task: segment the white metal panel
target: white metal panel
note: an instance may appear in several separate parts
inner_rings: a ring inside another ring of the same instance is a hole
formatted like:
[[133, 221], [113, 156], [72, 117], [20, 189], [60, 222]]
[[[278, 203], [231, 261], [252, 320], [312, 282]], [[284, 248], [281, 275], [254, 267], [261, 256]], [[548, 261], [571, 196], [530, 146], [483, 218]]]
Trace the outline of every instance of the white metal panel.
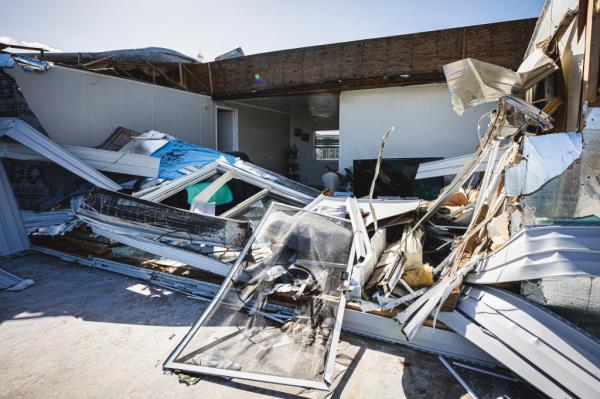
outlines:
[[556, 384], [544, 374], [540, 372], [533, 366], [503, 343], [488, 332], [473, 322], [457, 311], [451, 312], [440, 312], [438, 319], [458, 333], [485, 351], [500, 362], [509, 368], [516, 374], [529, 382], [547, 395], [553, 398], [569, 398], [573, 396]]
[[[515, 295], [498, 289], [469, 287], [461, 297], [457, 309], [483, 328], [487, 330], [497, 339], [503, 342], [506, 347], [522, 356], [530, 364], [554, 381], [558, 382], [557, 387], [562, 386], [579, 397], [595, 397], [600, 390], [600, 347], [594, 339], [585, 335], [542, 308], [533, 306]], [[505, 364], [511, 369], [512, 364]], [[528, 376], [521, 376], [528, 380]]]
[[1, 161], [0, 164], [0, 256], [4, 256], [13, 253], [21, 251], [29, 248], [29, 242], [21, 216], [20, 212], [9, 181]]
[[536, 279], [546, 277], [584, 275], [600, 275], [600, 226], [565, 226], [553, 225], [551, 226], [526, 226], [500, 248], [484, 258], [477, 264], [475, 270], [465, 278], [468, 282], [480, 284], [489, 284]]
[[116, 128], [121, 126], [136, 131], [159, 130], [173, 135], [190, 143], [214, 147], [212, 112], [212, 99], [207, 96], [189, 92], [67, 67], [54, 66], [44, 73], [27, 73], [21, 68], [13, 68], [6, 71], [14, 77], [30, 107], [53, 140], [59, 143], [91, 147], [101, 144]]
[[0, 137], [6, 135], [37, 152], [47, 158], [82, 178], [99, 187], [114, 190], [120, 190], [121, 186], [67, 151], [48, 137], [42, 134], [28, 124], [19, 119], [11, 118], [0, 118]]
[[[96, 169], [100, 171], [119, 173], [145, 177], [157, 177], [160, 163], [160, 158], [124, 152], [110, 151], [92, 148], [66, 145], [62, 147], [72, 154]], [[0, 142], [0, 157], [23, 160], [48, 160], [46, 158], [34, 151], [22, 145], [14, 143]]]

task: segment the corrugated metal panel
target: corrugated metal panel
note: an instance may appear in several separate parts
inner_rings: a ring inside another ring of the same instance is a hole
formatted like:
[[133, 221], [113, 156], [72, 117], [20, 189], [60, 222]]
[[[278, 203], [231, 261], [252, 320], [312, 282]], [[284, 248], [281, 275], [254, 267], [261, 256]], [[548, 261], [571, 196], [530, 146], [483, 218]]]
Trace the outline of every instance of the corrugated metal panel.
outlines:
[[473, 272], [467, 276], [467, 281], [473, 283], [486, 284], [537, 279], [545, 277], [576, 275], [600, 275], [600, 231], [600, 226], [569, 226], [554, 225], [550, 226], [526, 226], [499, 249], [480, 261]]
[[21, 251], [29, 248], [29, 243], [19, 209], [10, 184], [2, 163], [0, 161], [0, 253], [1, 257], [12, 253]]
[[[469, 339], [548, 395], [555, 397], [595, 397], [600, 390], [600, 345], [592, 338], [541, 307], [536, 306], [515, 294], [506, 291], [488, 287], [477, 288], [472, 286], [467, 288], [461, 297], [456, 311], [451, 314], [440, 313], [439, 319]], [[476, 337], [470, 333], [469, 329], [487, 332], [488, 338]], [[471, 321], [461, 326], [457, 317], [461, 317]]]

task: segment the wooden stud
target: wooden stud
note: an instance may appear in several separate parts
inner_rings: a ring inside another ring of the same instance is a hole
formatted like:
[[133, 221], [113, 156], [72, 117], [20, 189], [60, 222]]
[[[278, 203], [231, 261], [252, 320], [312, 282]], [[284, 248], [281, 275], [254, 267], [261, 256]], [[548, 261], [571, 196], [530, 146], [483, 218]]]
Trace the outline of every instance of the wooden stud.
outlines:
[[589, 0], [587, 12], [585, 35], [585, 45], [583, 79], [583, 85], [582, 100], [587, 101], [591, 104], [595, 103], [597, 99], [599, 64], [600, 66], [600, 0]]

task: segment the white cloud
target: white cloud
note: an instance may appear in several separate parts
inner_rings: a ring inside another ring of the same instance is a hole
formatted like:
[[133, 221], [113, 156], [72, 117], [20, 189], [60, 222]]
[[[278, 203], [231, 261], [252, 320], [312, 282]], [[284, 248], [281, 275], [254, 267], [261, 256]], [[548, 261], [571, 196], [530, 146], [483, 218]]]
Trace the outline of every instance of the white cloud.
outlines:
[[42, 48], [48, 51], [53, 52], [62, 52], [61, 49], [54, 48], [48, 45], [38, 42], [22, 41], [20, 42], [11, 37], [7, 36], [0, 36], [0, 43], [15, 45], [21, 45], [25, 46]]

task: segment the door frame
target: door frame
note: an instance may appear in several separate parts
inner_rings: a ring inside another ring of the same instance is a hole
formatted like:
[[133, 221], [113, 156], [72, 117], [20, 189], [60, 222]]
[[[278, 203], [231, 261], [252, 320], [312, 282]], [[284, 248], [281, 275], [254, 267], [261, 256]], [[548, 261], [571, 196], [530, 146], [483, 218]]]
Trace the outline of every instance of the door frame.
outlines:
[[238, 109], [222, 105], [215, 105], [214, 118], [215, 122], [214, 126], [215, 142], [215, 149], [219, 151], [218, 125], [218, 114], [219, 110], [221, 110], [233, 112], [233, 147], [232, 151], [239, 151], [239, 129], [238, 122], [239, 120], [238, 115], [239, 111]]

